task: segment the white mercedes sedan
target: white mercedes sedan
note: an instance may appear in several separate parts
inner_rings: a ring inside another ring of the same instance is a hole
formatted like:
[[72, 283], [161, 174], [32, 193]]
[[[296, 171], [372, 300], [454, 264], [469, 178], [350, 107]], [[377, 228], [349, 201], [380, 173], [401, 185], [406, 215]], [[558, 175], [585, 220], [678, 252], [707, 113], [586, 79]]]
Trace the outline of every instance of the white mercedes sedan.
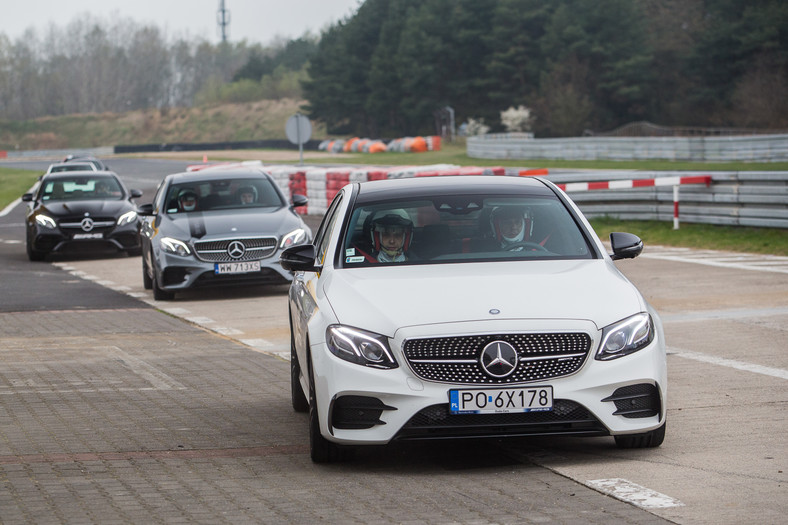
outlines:
[[398, 440], [477, 438], [521, 436], [612, 436], [619, 448], [659, 447], [665, 436], [667, 380], [665, 344], [660, 318], [635, 287], [618, 270], [612, 260], [637, 257], [644, 246], [636, 235], [612, 233], [610, 255], [574, 203], [554, 184], [540, 178], [447, 176], [354, 183], [345, 186], [330, 205], [312, 244], [293, 247], [281, 253], [281, 266], [296, 273], [289, 292], [291, 337], [292, 407], [308, 413], [312, 461], [325, 462], [343, 458], [345, 450], [360, 445], [382, 445]]

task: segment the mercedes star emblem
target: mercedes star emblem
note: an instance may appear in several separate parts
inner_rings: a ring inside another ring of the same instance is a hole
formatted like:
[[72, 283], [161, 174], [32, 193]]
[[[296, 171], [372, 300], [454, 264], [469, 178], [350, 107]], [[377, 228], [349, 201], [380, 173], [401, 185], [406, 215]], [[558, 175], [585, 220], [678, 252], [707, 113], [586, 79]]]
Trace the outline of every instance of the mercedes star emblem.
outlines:
[[230, 257], [234, 259], [238, 259], [242, 257], [246, 250], [245, 246], [242, 242], [238, 241], [232, 241], [227, 248], [227, 252]]
[[94, 227], [94, 223], [92, 219], [88, 217], [85, 217], [81, 222], [81, 226], [82, 230], [86, 232], [90, 232]]
[[508, 376], [513, 373], [517, 366], [518, 362], [518, 357], [517, 352], [512, 345], [504, 341], [497, 340], [489, 343], [484, 347], [480, 359], [480, 363], [485, 372], [492, 377], [497, 378], [503, 378]]

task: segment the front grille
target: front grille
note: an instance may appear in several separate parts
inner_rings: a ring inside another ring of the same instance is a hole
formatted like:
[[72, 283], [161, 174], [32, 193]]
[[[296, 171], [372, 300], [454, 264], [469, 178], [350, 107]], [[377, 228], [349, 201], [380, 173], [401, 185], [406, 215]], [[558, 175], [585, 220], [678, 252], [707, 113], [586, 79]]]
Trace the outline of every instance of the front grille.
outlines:
[[[416, 375], [425, 380], [452, 383], [483, 384], [506, 384], [542, 380], [570, 375], [581, 368], [590, 350], [591, 338], [587, 333], [535, 333], [523, 334], [486, 335], [419, 339], [406, 340], [403, 346], [403, 351], [410, 367]], [[484, 371], [480, 362], [481, 353], [486, 345], [494, 341], [505, 341], [514, 347], [518, 355], [518, 364], [513, 373], [503, 378], [494, 378]]]
[[553, 411], [500, 414], [450, 414], [448, 404], [434, 405], [421, 410], [405, 424], [395, 438], [400, 440], [413, 439], [431, 439], [444, 438], [526, 436], [559, 434], [566, 435], [608, 435], [607, 430], [584, 406], [569, 400], [555, 399]]
[[[116, 222], [115, 217], [91, 217], [93, 224], [92, 232], [105, 231], [115, 226]], [[83, 231], [82, 226], [82, 221], [85, 217], [70, 217], [68, 218], [63, 218], [59, 220], [59, 225], [62, 229]]]
[[[257, 237], [255, 238], [240, 238], [204, 241], [199, 241], [194, 243], [195, 252], [198, 259], [208, 262], [235, 262], [257, 260], [269, 257], [275, 253], [277, 246], [277, 239], [274, 237]], [[233, 242], [241, 242], [244, 248], [244, 252], [242, 256], [235, 258], [230, 256], [228, 249]]]

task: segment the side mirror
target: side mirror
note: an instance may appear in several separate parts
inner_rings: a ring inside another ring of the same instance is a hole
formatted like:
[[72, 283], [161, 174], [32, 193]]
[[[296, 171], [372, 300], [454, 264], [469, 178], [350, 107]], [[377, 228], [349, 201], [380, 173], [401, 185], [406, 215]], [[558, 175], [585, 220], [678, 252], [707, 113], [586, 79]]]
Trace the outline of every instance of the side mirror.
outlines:
[[137, 189], [131, 189], [130, 192], [131, 198], [137, 198], [142, 197], [143, 193], [141, 190]]
[[315, 264], [316, 253], [315, 255], [315, 245], [298, 245], [284, 250], [280, 256], [280, 264], [286, 270], [294, 272], [300, 271], [317, 272], [319, 269]]
[[31, 193], [25, 193], [21, 198], [22, 201], [25, 202], [32, 202], [33, 200], [33, 194]]
[[147, 204], [145, 204], [138, 206], [137, 213], [140, 215], [146, 216], [150, 216], [154, 215], [154, 210], [152, 202]]
[[305, 196], [300, 194], [293, 194], [292, 197], [292, 202], [293, 207], [298, 207], [303, 206], [307, 204], [309, 199]]
[[614, 232], [610, 234], [610, 238], [613, 254], [610, 255], [613, 260], [630, 259], [637, 257], [643, 251], [643, 241], [637, 236], [629, 233], [621, 232]]

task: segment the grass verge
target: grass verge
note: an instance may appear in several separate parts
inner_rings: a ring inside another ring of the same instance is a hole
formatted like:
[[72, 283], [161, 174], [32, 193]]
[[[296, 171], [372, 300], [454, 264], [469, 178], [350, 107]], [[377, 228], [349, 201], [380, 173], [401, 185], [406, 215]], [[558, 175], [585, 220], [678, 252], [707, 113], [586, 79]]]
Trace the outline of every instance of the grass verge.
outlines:
[[0, 168], [0, 210], [4, 209], [10, 203], [19, 198], [31, 188], [41, 174], [40, 171], [36, 171], [6, 168]]

